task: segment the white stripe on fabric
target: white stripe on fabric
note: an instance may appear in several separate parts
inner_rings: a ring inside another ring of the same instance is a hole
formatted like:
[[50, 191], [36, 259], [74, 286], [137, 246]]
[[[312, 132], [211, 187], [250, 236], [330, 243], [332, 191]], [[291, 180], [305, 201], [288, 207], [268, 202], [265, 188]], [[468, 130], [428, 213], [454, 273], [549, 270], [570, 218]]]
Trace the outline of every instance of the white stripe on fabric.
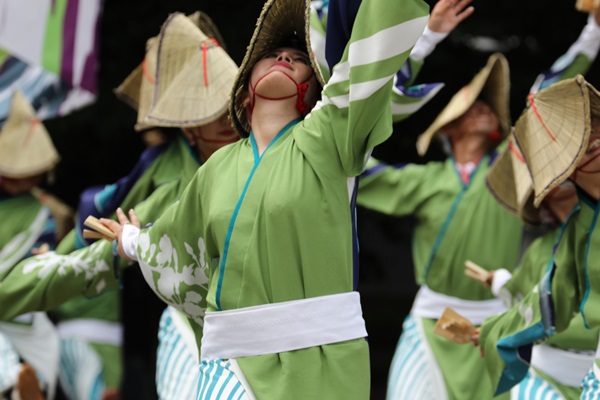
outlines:
[[388, 83], [393, 79], [394, 74], [393, 74], [386, 77], [373, 80], [366, 82], [358, 83], [350, 85], [350, 102], [355, 101], [362, 100], [370, 97], [375, 92], [380, 89]]
[[582, 390], [581, 400], [589, 400], [600, 399], [600, 383], [597, 377], [600, 371], [595, 362], [593, 366], [582, 382]]
[[6, 89], [0, 92], [0, 103], [3, 107], [10, 108], [10, 104], [14, 91], [17, 89], [21, 90], [26, 96], [31, 103], [31, 98], [30, 93], [32, 88], [38, 87], [45, 88], [52, 85], [58, 85], [60, 81], [59, 77], [44, 70], [38, 66], [28, 66], [17, 79], [12, 81]]
[[55, 392], [56, 380], [58, 375], [60, 352], [60, 347], [58, 335], [54, 326], [45, 313], [39, 312], [33, 313], [34, 317], [32, 325], [22, 325], [0, 322], [0, 331], [5, 334], [22, 358], [26, 361], [41, 375], [43, 380], [48, 386], [49, 397], [53, 397]]
[[49, 209], [42, 207], [28, 229], [27, 230], [16, 235], [9, 243], [4, 246], [0, 252], [0, 272], [3, 272], [9, 268], [13, 267], [20, 260], [27, 255], [43, 231], [45, 227], [46, 222], [50, 214]]
[[313, 112], [323, 107], [323, 106], [331, 104], [332, 105], [339, 109], [345, 108], [349, 106], [349, 98], [350, 98], [349, 94], [345, 94], [337, 96], [331, 98], [323, 95], [322, 100], [318, 102], [311, 112]]
[[[445, 386], [437, 387], [435, 374], [438, 370], [436, 365], [432, 365], [431, 360], [428, 356], [428, 350], [425, 342], [418, 327], [419, 321], [410, 315], [404, 321], [402, 333], [395, 352], [388, 379], [387, 400], [440, 399], [446, 399]], [[435, 396], [438, 391], [440, 396]]]
[[186, 318], [183, 313], [172, 306], [167, 306], [166, 311], [171, 315], [171, 320], [174, 325], [174, 329], [181, 337], [187, 347], [187, 351], [194, 360], [196, 365], [200, 363], [198, 352], [199, 347], [197, 343], [195, 335], [192, 329], [186, 320]]
[[246, 397], [250, 400], [256, 400], [256, 397], [252, 391], [248, 381], [247, 381], [246, 377], [235, 359], [229, 360], [230, 365], [230, 369], [236, 376], [244, 390]]
[[[398, 103], [392, 101], [391, 105], [392, 115], [399, 115], [410, 114], [414, 113], [420, 109], [444, 87], [444, 85], [440, 85], [433, 89], [426, 95], [418, 99], [418, 101], [409, 103]], [[397, 90], [394, 86], [394, 90], [397, 91]]]
[[21, 366], [18, 355], [14, 347], [12, 346], [7, 337], [0, 332], [0, 393], [9, 389], [15, 385]]
[[350, 87], [349, 93], [337, 96], [329, 97], [323, 95], [322, 100], [318, 102], [311, 112], [313, 112], [321, 108], [325, 105], [331, 104], [340, 109], [348, 107], [351, 101], [357, 101], [369, 98], [371, 95], [391, 81], [394, 75], [393, 75], [365, 82], [353, 84]]
[[189, 358], [179, 356], [185, 348], [181, 342], [181, 338], [177, 333], [172, 323], [170, 314], [165, 311], [161, 319], [159, 329], [159, 341], [156, 372], [157, 388], [158, 395], [161, 400], [172, 400], [193, 398], [197, 395], [198, 372], [197, 364], [193, 360], [188, 364]]
[[59, 377], [61, 386], [70, 399], [77, 400], [100, 400], [105, 387], [102, 374], [103, 368], [102, 362], [99, 356], [96, 352], [89, 344], [84, 341], [76, 339], [65, 339], [61, 341], [60, 355], [61, 354]]
[[349, 47], [348, 60], [352, 66], [356, 66], [369, 64], [380, 61], [385, 60], [408, 51], [422, 34], [428, 22], [429, 16], [425, 16], [410, 20], [380, 31], [369, 37], [351, 43]]
[[534, 372], [534, 371], [530, 369], [524, 379], [517, 385], [512, 388], [510, 392], [510, 400], [565, 400], [561, 393], [552, 385]]
[[200, 364], [200, 379], [199, 379], [197, 400], [213, 400], [232, 399], [255, 400], [254, 396], [250, 397], [245, 390], [239, 378], [238, 372], [232, 370], [232, 366], [230, 361], [216, 360], [204, 361]]
[[112, 322], [96, 319], [74, 319], [60, 322], [56, 325], [58, 333], [61, 338], [74, 338], [96, 343], [108, 344], [116, 346], [121, 346], [123, 339], [123, 328], [120, 322]]
[[207, 312], [205, 317], [201, 353], [201, 360], [229, 359], [249, 356], [278, 353], [364, 338], [367, 334], [358, 291], [337, 294], [215, 312]]
[[175, 399], [174, 394], [177, 390], [179, 382], [172, 378], [177, 376], [177, 361], [178, 355], [181, 351], [180, 342], [181, 338], [173, 332], [172, 322], [169, 317], [168, 325], [160, 328], [165, 332], [160, 335], [159, 348], [161, 356], [157, 361], [157, 387], [164, 387], [164, 393], [159, 392], [159, 397], [163, 399]]
[[325, 37], [317, 30], [311, 27], [310, 32], [311, 46], [315, 57], [318, 63], [323, 67], [328, 68], [328, 64], [325, 55]]
[[329, 80], [326, 84], [324, 90], [329, 86], [332, 85], [349, 80], [350, 67], [350, 63], [347, 61], [341, 62], [335, 65], [332, 72], [332, 75]]

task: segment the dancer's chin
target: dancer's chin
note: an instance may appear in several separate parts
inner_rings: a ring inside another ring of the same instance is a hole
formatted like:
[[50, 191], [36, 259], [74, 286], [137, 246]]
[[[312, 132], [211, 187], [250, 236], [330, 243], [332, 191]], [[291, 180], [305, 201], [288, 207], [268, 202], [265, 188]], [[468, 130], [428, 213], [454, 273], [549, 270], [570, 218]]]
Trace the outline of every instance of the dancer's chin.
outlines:
[[272, 99], [283, 99], [292, 97], [297, 94], [297, 87], [294, 81], [288, 76], [284, 72], [275, 70], [277, 71], [271, 71], [259, 80], [254, 88], [255, 94], [256, 94], [263, 98]]

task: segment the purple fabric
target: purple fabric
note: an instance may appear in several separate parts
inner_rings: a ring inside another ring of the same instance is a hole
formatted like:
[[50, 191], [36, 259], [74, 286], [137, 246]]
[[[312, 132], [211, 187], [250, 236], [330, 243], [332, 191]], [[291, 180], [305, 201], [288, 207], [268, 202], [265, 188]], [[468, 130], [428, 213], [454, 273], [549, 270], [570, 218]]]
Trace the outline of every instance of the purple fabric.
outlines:
[[82, 233], [85, 219], [90, 215], [100, 218], [112, 215], [121, 204], [134, 186], [144, 173], [165, 150], [169, 147], [170, 143], [167, 142], [161, 145], [150, 147], [143, 152], [133, 169], [128, 175], [120, 179], [115, 183], [111, 185], [90, 187], [82, 192], [77, 212], [76, 230], [78, 238], [76, 244], [78, 248], [91, 244], [94, 240], [83, 239]]
[[[100, 23], [100, 14], [95, 22], [94, 33], [94, 44], [86, 59], [81, 83], [80, 82], [81, 87], [93, 93], [97, 93], [97, 60], [99, 59]], [[100, 5], [102, 10], [104, 0], [102, 0]]]
[[63, 22], [62, 55], [60, 76], [68, 83], [72, 84], [73, 76], [73, 71], [75, 42], [75, 38], [77, 30], [77, 19], [79, 0], [68, 0]]

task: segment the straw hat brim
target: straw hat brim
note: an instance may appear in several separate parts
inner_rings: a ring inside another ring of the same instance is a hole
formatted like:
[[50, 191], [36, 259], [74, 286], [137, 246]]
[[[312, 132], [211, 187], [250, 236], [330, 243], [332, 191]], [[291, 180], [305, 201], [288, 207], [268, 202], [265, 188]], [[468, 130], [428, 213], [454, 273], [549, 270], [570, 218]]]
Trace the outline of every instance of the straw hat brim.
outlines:
[[58, 153], [49, 134], [41, 121], [37, 119], [35, 111], [22, 93], [18, 91], [13, 94], [11, 106], [7, 119], [0, 134], [0, 175], [11, 178], [20, 179], [38, 175], [52, 170], [60, 160]]
[[536, 225], [540, 223], [538, 210], [533, 205], [533, 194], [532, 181], [524, 157], [518, 148], [513, 136], [511, 135], [508, 139], [506, 147], [502, 153], [495, 161], [486, 177], [486, 183], [490, 191], [499, 203], [504, 206], [507, 210], [520, 218], [526, 223], [530, 225]]
[[424, 133], [420, 135], [417, 141], [417, 151], [422, 157], [426, 153], [434, 136], [441, 131], [444, 126], [462, 116], [475, 102], [479, 98], [484, 100], [496, 114], [499, 120], [499, 127], [501, 138], [505, 138], [509, 134], [511, 124], [509, 106], [509, 92], [510, 88], [509, 67], [507, 60], [501, 53], [494, 53], [489, 58], [485, 66], [471, 81], [452, 97], [448, 104]]
[[266, 51], [287, 45], [291, 37], [295, 36], [302, 40], [305, 47], [301, 49], [309, 56], [312, 68], [321, 88], [325, 83], [318, 63], [313, 53], [310, 40], [310, 0], [267, 0], [257, 21], [256, 27], [246, 53], [234, 82], [230, 105], [230, 116], [233, 126], [242, 137], [248, 137], [251, 129], [246, 113], [244, 102], [248, 81], [253, 67]]
[[171, 15], [162, 27], [158, 42], [156, 76], [156, 82], [150, 108], [142, 123], [148, 125], [170, 127], [188, 127], [204, 125], [217, 119], [225, 113], [234, 79], [238, 69], [233, 61], [221, 47], [199, 29], [190, 19], [179, 13]]
[[[159, 36], [155, 36], [147, 40], [144, 61], [133, 71], [129, 74], [126, 78], [114, 91], [115, 95], [121, 100], [139, 112], [135, 127], [136, 131], [140, 132], [156, 126], [147, 121], [146, 117], [152, 105], [155, 90], [156, 70], [156, 62]], [[201, 11], [197, 11], [186, 17], [201, 29], [208, 37], [215, 38], [222, 47], [225, 48], [223, 37], [210, 17]]]
[[572, 175], [587, 149], [591, 128], [591, 115], [600, 116], [600, 94], [579, 75], [574, 78], [555, 83], [549, 87], [529, 96], [529, 105], [515, 125], [515, 137], [523, 153], [532, 176], [535, 195], [534, 204], [538, 208], [546, 195]]

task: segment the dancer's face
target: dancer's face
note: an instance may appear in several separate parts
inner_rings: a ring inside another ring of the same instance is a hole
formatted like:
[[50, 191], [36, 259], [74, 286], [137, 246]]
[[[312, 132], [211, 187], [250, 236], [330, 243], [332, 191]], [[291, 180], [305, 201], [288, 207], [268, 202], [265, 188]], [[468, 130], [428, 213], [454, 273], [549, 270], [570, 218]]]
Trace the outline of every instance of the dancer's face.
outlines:
[[213, 153], [222, 147], [238, 140], [239, 136], [233, 129], [229, 121], [227, 112], [218, 119], [210, 123], [201, 126], [183, 129], [184, 134], [190, 143], [195, 146], [202, 161], [206, 161]]
[[474, 135], [488, 135], [493, 132], [498, 131], [499, 127], [499, 119], [487, 103], [481, 100], [477, 100], [463, 115], [446, 125], [443, 130], [449, 136], [451, 140], [457, 140], [463, 137]]
[[252, 70], [249, 82], [249, 93], [253, 92], [261, 97], [273, 100], [282, 100], [295, 97], [298, 93], [298, 85], [304, 83], [308, 83], [308, 88], [303, 100], [309, 107], [313, 105], [318, 85], [308, 55], [302, 51], [294, 48], [287, 47], [283, 47], [265, 52], [261, 59], [257, 61]]

